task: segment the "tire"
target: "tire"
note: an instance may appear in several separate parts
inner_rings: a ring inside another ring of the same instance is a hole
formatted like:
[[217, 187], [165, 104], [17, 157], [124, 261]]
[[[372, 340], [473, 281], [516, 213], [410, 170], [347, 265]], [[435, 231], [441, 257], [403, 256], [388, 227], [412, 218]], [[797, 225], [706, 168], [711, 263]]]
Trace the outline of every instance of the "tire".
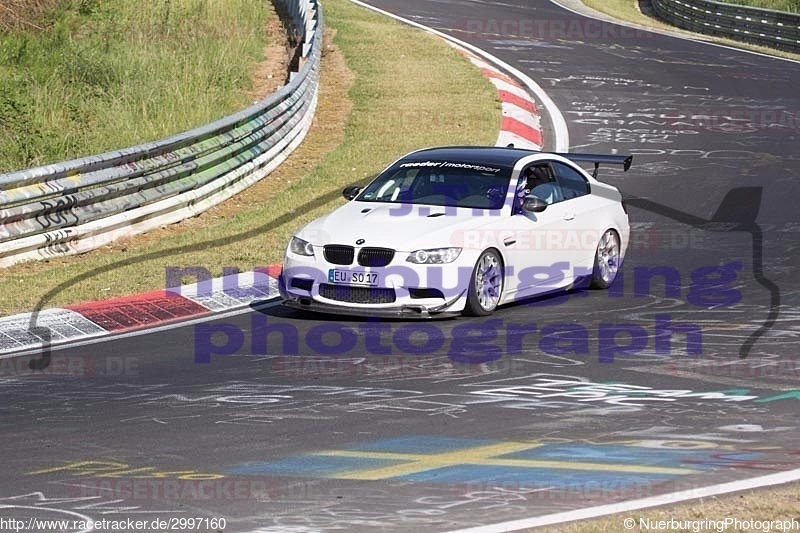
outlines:
[[609, 228], [602, 236], [598, 244], [594, 261], [592, 277], [590, 287], [593, 289], [608, 289], [613, 283], [621, 265], [620, 250], [620, 238], [615, 230]]
[[464, 312], [468, 316], [488, 316], [497, 308], [503, 287], [503, 266], [499, 252], [493, 249], [488, 249], [483, 252], [477, 261], [471, 276], [468, 291], [468, 296]]

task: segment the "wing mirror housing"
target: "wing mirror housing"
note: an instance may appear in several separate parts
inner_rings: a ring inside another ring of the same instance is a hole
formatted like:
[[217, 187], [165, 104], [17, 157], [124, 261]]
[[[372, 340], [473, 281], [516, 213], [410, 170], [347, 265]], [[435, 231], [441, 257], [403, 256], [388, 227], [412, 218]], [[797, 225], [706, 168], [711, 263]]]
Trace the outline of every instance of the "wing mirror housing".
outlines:
[[548, 204], [543, 200], [535, 196], [530, 195], [526, 196], [523, 202], [523, 210], [530, 212], [538, 213], [543, 211], [547, 208]]
[[357, 186], [349, 186], [342, 190], [342, 195], [348, 200], [353, 200], [361, 191], [361, 187]]

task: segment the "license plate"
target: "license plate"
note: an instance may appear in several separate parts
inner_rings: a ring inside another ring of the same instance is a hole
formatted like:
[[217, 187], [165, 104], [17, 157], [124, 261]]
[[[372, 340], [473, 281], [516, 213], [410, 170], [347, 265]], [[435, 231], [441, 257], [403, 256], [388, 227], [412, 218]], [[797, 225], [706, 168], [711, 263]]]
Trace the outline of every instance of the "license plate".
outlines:
[[330, 269], [328, 275], [328, 282], [333, 283], [344, 284], [358, 286], [378, 286], [379, 277], [378, 273], [372, 272], [354, 271]]

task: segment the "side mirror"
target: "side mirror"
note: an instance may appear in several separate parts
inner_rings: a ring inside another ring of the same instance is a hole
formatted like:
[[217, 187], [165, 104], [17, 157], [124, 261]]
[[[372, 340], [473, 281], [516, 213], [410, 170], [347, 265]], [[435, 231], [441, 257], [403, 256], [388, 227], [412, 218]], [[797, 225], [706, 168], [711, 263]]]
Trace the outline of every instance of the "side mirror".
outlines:
[[537, 213], [544, 211], [548, 205], [545, 201], [540, 198], [535, 196], [530, 195], [526, 196], [523, 202], [523, 208], [525, 211]]
[[357, 186], [348, 186], [342, 191], [342, 195], [348, 200], [353, 200], [361, 191], [361, 187]]

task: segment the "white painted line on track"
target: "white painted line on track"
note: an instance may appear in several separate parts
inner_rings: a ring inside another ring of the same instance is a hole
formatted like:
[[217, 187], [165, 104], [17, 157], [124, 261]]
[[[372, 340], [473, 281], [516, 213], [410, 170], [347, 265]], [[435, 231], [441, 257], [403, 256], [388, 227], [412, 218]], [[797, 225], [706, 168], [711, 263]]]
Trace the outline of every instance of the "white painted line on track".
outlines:
[[641, 499], [562, 512], [526, 519], [522, 519], [489, 525], [451, 531], [447, 533], [491, 533], [513, 531], [528, 528], [559, 524], [572, 521], [589, 519], [638, 510], [650, 507], [667, 505], [690, 500], [782, 484], [800, 480], [800, 469], [797, 469], [758, 477], [665, 494]]

